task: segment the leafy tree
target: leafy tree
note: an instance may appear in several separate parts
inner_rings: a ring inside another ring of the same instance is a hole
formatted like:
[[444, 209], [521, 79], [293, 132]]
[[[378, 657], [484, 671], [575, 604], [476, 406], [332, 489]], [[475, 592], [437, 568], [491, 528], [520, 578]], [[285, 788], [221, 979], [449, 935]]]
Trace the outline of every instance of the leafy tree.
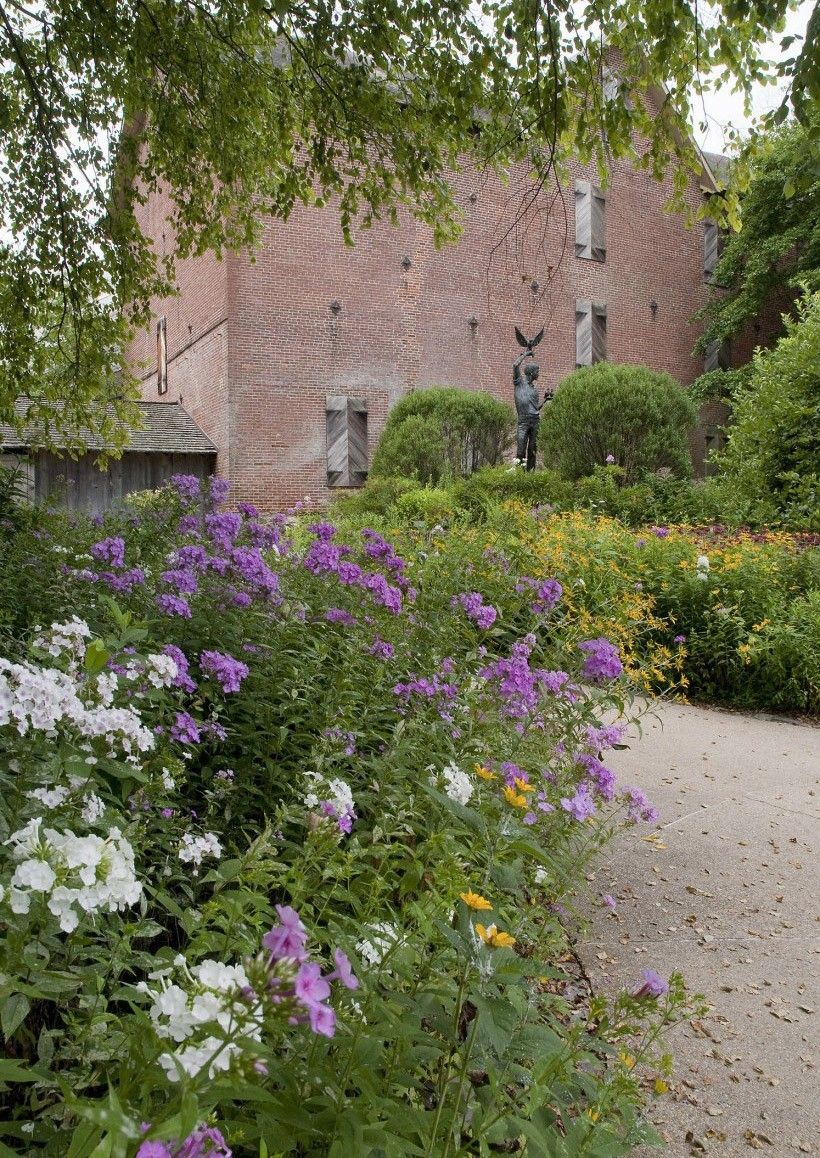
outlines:
[[633, 483], [650, 472], [665, 468], [675, 475], [691, 475], [692, 468], [687, 436], [696, 421], [695, 407], [687, 394], [671, 376], [639, 365], [622, 365], [603, 362], [574, 371], [562, 382], [541, 423], [541, 439], [546, 464], [558, 470], [565, 478], [580, 479], [613, 458], [624, 482]]
[[412, 392], [401, 399], [392, 410], [373, 458], [371, 476], [417, 478], [423, 485], [436, 484], [443, 480], [467, 476], [480, 467], [500, 463], [512, 437], [514, 418], [512, 408], [485, 393], [446, 387], [437, 387]]
[[811, 522], [819, 530], [818, 512], [820, 500], [820, 291], [798, 302], [796, 318], [786, 318], [786, 334], [773, 349], [756, 352], [748, 384], [736, 396], [734, 422], [729, 429], [728, 443], [719, 461], [732, 488], [756, 510], [756, 517], [764, 520], [777, 518], [801, 526]]
[[[166, 294], [174, 285], [173, 257], [158, 254], [159, 240], [141, 236], [134, 207], [159, 186], [169, 190], [176, 204], [169, 236], [178, 255], [254, 245], [265, 213], [285, 219], [296, 204], [335, 202], [345, 236], [403, 205], [432, 226], [441, 243], [457, 235], [459, 221], [448, 178], [464, 158], [502, 168], [515, 159], [529, 159], [538, 181], [570, 150], [606, 169], [607, 156], [630, 157], [659, 176], [672, 160], [678, 194], [698, 165], [697, 151], [679, 127], [690, 116], [689, 93], [711, 69], [721, 69], [745, 91], [767, 71], [759, 50], [786, 10], [788, 0], [718, 0], [715, 20], [703, 24], [695, 0], [627, 0], [617, 5], [559, 0], [544, 6], [529, 0], [450, 0], [445, 5], [416, 0], [121, 0], [0, 0], [0, 420], [13, 420], [13, 396], [24, 392], [34, 400], [32, 418], [50, 414], [55, 424], [103, 423], [105, 402], [127, 418], [128, 384], [111, 376], [129, 327], [147, 322], [152, 294]], [[605, 58], [619, 61], [620, 93], [603, 84]], [[57, 398], [67, 407], [55, 420], [50, 403]]]

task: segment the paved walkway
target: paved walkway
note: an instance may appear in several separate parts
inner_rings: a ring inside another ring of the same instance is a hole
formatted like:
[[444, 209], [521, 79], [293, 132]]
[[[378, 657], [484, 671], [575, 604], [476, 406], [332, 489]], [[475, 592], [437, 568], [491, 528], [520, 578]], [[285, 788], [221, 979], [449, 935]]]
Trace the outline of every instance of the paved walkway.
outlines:
[[714, 1153], [724, 1158], [760, 1150], [773, 1156], [820, 1152], [820, 956], [818, 830], [820, 811], [820, 730], [806, 724], [665, 704], [643, 720], [643, 734], [610, 761], [624, 782], [642, 787], [662, 813], [651, 842], [632, 831], [611, 846], [607, 862], [598, 867], [592, 888], [619, 901], [615, 914], [598, 909], [578, 950], [594, 986], [600, 990], [633, 985], [642, 968], [651, 967], [664, 975], [680, 968], [691, 990], [704, 993], [712, 1009], [706, 1018], [674, 1029], [670, 1039], [677, 1067], [670, 1093], [654, 1101], [651, 1117], [668, 1142], [668, 1158]]

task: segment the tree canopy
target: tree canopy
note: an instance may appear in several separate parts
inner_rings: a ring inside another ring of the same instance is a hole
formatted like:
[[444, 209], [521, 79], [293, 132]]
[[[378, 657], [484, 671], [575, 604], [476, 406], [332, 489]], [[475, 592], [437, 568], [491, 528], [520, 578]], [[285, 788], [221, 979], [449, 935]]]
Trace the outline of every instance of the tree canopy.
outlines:
[[[0, 0], [0, 321], [0, 420], [13, 420], [13, 398], [23, 393], [33, 400], [32, 418], [53, 413], [50, 401], [65, 403], [55, 424], [105, 426], [105, 403], [127, 417], [128, 382], [111, 374], [130, 327], [147, 322], [152, 294], [166, 294], [174, 285], [173, 258], [140, 234], [135, 209], [155, 188], [168, 187], [176, 205], [171, 226], [178, 255], [254, 245], [265, 212], [285, 219], [295, 204], [336, 201], [345, 235], [406, 205], [443, 242], [458, 235], [459, 220], [447, 178], [464, 158], [499, 167], [529, 157], [537, 180], [569, 151], [605, 169], [609, 157], [632, 156], [659, 177], [673, 159], [679, 192], [699, 159], [682, 125], [690, 117], [689, 96], [699, 77], [717, 69], [746, 90], [767, 71], [759, 48], [786, 12], [787, 0], [718, 0], [715, 21], [704, 24], [695, 0], [550, 0], [446, 0], [116, 0]], [[795, 91], [811, 104], [812, 94], [797, 55], [791, 62]], [[607, 84], [607, 63], [616, 62], [621, 88]]]

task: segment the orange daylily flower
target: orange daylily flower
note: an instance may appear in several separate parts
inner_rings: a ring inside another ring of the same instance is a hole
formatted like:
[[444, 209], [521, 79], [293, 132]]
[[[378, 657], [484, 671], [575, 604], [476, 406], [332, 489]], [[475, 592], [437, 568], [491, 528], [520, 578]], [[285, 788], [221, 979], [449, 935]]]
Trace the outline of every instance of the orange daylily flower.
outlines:
[[486, 927], [479, 923], [476, 923], [475, 928], [476, 933], [484, 943], [493, 948], [504, 947], [512, 947], [515, 943], [515, 938], [507, 933], [498, 931], [495, 924]]
[[491, 910], [493, 907], [492, 903], [482, 896], [468, 889], [467, 891], [460, 894], [460, 899], [470, 908], [476, 910]]

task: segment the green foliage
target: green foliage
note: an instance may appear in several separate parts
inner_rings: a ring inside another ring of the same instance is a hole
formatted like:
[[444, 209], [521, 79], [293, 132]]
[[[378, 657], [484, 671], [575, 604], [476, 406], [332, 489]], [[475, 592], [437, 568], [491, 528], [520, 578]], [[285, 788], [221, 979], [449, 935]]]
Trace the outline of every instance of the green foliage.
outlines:
[[[0, 608], [5, 626], [2, 650], [25, 668], [0, 661], [0, 1076], [2, 1153], [133, 1158], [142, 1140], [184, 1139], [206, 1120], [222, 1129], [236, 1158], [273, 1154], [449, 1155], [529, 1148], [539, 1152], [628, 1154], [652, 1135], [640, 1114], [642, 1084], [670, 1066], [659, 1039], [665, 1027], [694, 1012], [678, 975], [662, 1000], [623, 991], [611, 1003], [589, 994], [571, 965], [556, 906], [571, 903], [597, 852], [624, 823], [632, 798], [596, 793], [595, 816], [579, 823], [559, 802], [576, 791], [583, 770], [573, 754], [611, 743], [588, 728], [625, 711], [632, 675], [562, 693], [541, 689], [541, 664], [579, 676], [585, 623], [571, 603], [540, 609], [519, 593], [546, 578], [536, 553], [508, 527], [492, 535], [510, 556], [488, 555], [488, 538], [411, 527], [393, 547], [369, 529], [285, 523], [215, 513], [206, 499], [167, 494], [140, 499], [100, 528], [81, 518], [49, 517], [28, 528], [0, 527]], [[274, 906], [293, 905], [304, 924], [309, 956], [330, 979], [335, 1035], [314, 1033], [292, 989], [298, 963], [260, 939], [283, 916]], [[101, 906], [122, 841], [132, 850], [140, 895]], [[248, 670], [233, 690], [209, 673], [206, 650], [241, 657]], [[162, 647], [172, 643], [184, 652], [193, 684], [184, 687], [158, 665]], [[64, 922], [80, 866], [94, 887], [72, 930]], [[349, 788], [355, 813], [347, 830], [319, 802]], [[347, 953], [360, 983], [354, 993], [332, 977], [335, 948]], [[522, 707], [500, 678], [512, 656], [519, 688], [531, 681], [536, 700]], [[457, 597], [473, 591], [496, 614], [480, 628]], [[185, 590], [190, 615], [162, 613], [157, 594]], [[187, 840], [208, 835], [210, 851], [196, 864], [182, 858]], [[71, 863], [54, 860], [55, 839], [75, 832]], [[136, 568], [145, 574], [112, 599], [108, 589]], [[514, 759], [520, 783], [509, 791], [500, 765]], [[624, 629], [641, 638], [653, 624], [624, 616]], [[525, 815], [539, 791], [554, 807]], [[225, 966], [239, 964], [248, 982], [225, 975]], [[175, 1073], [172, 1056], [188, 1058], [187, 1072]], [[56, 708], [54, 721], [29, 711]], [[485, 670], [503, 660], [497, 680]]]
[[395, 476], [416, 479], [423, 484], [432, 484], [468, 475], [482, 466], [500, 463], [512, 436], [514, 417], [511, 407], [486, 393], [447, 387], [437, 387], [406, 394], [391, 410], [386, 426], [375, 452], [370, 473], [374, 478]]
[[786, 333], [773, 350], [757, 351], [747, 385], [736, 397], [734, 421], [730, 428], [727, 445], [719, 460], [730, 486], [747, 501], [759, 520], [775, 520], [790, 525], [807, 525], [820, 530], [820, 353], [820, 291], [799, 303], [797, 319], [786, 319]]
[[[238, 0], [181, 4], [176, 0], [125, 0], [115, 5], [49, 0], [36, 5], [7, 4], [0, 13], [0, 51], [3, 60], [0, 282], [0, 420], [11, 420], [13, 398], [22, 392], [33, 399], [32, 419], [55, 417], [49, 403], [61, 399], [68, 407], [62, 425], [98, 427], [108, 418], [129, 418], [128, 387], [112, 374], [130, 325], [146, 323], [152, 294], [165, 294], [175, 283], [172, 255], [156, 264], [157, 239], [140, 236], [134, 208], [150, 191], [167, 187], [175, 205], [169, 230], [181, 255], [254, 246], [266, 213], [285, 220], [296, 204], [336, 204], [346, 239], [379, 218], [395, 219], [400, 205], [431, 226], [439, 243], [454, 238], [461, 225], [449, 178], [467, 157], [500, 168], [525, 158], [542, 181], [554, 163], [572, 152], [606, 172], [610, 158], [630, 158], [657, 178], [672, 170], [673, 202], [683, 208], [686, 185], [701, 170], [697, 150], [679, 126], [688, 122], [698, 76], [719, 68], [745, 93], [760, 76], [777, 71], [763, 62], [762, 47], [786, 10], [786, 0], [751, 0], [738, 20], [734, 0], [720, 0], [714, 21], [702, 22], [696, 9], [656, 0], [602, 12], [596, 3], [548, 8], [523, 0], [393, 4], [338, 0], [331, 13], [323, 3], [246, 4]], [[619, 59], [621, 92], [602, 93], [603, 54]], [[796, 69], [795, 90], [812, 104], [804, 70]], [[657, 111], [660, 88], [675, 97]], [[722, 204], [731, 215], [737, 199], [732, 191]]]
[[655, 372], [646, 367], [603, 362], [578, 369], [562, 382], [542, 421], [541, 442], [546, 463], [568, 479], [578, 479], [603, 465], [612, 455], [625, 483], [633, 483], [650, 473], [663, 468], [675, 475], [690, 475], [692, 469], [687, 437], [696, 420], [694, 407], [687, 395], [670, 375]]
[[810, 129], [794, 124], [775, 133], [752, 162], [749, 186], [742, 199], [742, 229], [729, 234], [713, 276], [715, 290], [701, 314], [706, 325], [696, 348], [702, 353], [710, 342], [735, 338], [769, 307], [790, 310], [792, 300], [805, 289], [820, 288], [820, 178], [809, 144]]

